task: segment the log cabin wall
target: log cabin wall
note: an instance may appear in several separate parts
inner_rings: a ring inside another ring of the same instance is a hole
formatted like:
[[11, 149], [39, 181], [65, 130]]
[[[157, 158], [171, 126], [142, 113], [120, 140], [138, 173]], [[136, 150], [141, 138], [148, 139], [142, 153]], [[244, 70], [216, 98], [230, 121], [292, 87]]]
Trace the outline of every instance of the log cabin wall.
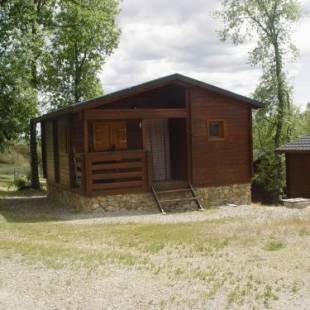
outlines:
[[291, 198], [301, 197], [306, 198], [310, 198], [310, 154], [286, 154], [286, 162], [287, 184], [287, 193], [290, 199]]
[[62, 118], [44, 122], [44, 126], [41, 128], [44, 128], [45, 146], [46, 169], [47, 175], [47, 179], [49, 183], [56, 183], [60, 184], [64, 188], [70, 188], [70, 163], [69, 159], [68, 138], [68, 121], [67, 117], [62, 117]]
[[72, 120], [70, 128], [71, 138], [72, 150], [77, 153], [81, 153], [84, 151], [83, 128], [83, 124], [82, 120]]
[[[251, 128], [251, 110], [249, 106], [224, 96], [216, 94], [206, 90], [198, 88], [193, 88], [190, 90], [191, 128], [192, 168], [192, 182], [194, 186], [220, 186], [232, 184], [250, 183], [252, 171], [252, 147], [251, 143], [252, 139]], [[225, 136], [223, 140], [213, 141], [208, 141], [208, 129], [207, 122], [211, 120], [219, 120], [224, 122], [225, 132]]]
[[65, 188], [70, 188], [70, 173], [69, 150], [69, 136], [68, 119], [67, 117], [63, 117], [57, 120], [57, 129], [58, 147], [59, 169], [59, 183]]
[[45, 149], [46, 153], [45, 155], [46, 161], [46, 165], [47, 181], [50, 182], [54, 183], [55, 181], [55, 176], [54, 155], [54, 144], [53, 125], [53, 121], [45, 121], [44, 123], [44, 127], [43, 127], [45, 131], [44, 135], [45, 137]]
[[128, 150], [138, 150], [143, 148], [142, 137], [142, 129], [140, 128], [141, 124], [140, 120], [128, 120], [127, 123], [127, 144]]
[[178, 85], [168, 85], [154, 90], [134, 95], [126, 98], [120, 99], [114, 102], [98, 107], [98, 109], [131, 109], [135, 108], [140, 109], [151, 109], [158, 108], [156, 109], [165, 108], [180, 108], [185, 107], [185, 87]]

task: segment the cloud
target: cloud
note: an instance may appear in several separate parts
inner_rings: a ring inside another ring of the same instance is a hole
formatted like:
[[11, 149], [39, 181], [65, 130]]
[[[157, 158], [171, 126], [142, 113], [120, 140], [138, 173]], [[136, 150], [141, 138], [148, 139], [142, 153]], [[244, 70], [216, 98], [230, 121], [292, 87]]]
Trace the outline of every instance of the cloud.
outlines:
[[[150, 0], [146, 1], [136, 0], [123, 0], [122, 5], [122, 10], [119, 18], [119, 22], [122, 32], [119, 48], [107, 61], [102, 71], [102, 80], [105, 91], [109, 92], [169, 74], [177, 72], [188, 75], [230, 90], [246, 95], [251, 95], [255, 89], [260, 73], [259, 69], [251, 67], [248, 63], [248, 53], [250, 46], [245, 45], [236, 47], [227, 42], [221, 42], [216, 32], [221, 26], [220, 22], [212, 16], [214, 11], [220, 4], [220, 0], [197, 0], [193, 1], [185, 0]], [[309, 43], [304, 40], [304, 34], [297, 33], [296, 40], [303, 43], [303, 51], [309, 49]], [[292, 70], [298, 74], [298, 70], [302, 67], [297, 64]]]

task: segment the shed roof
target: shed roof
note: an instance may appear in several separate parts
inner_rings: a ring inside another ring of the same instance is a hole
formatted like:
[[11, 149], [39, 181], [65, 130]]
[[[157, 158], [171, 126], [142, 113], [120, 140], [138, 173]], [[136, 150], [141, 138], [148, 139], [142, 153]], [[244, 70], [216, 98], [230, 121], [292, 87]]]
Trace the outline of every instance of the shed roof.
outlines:
[[308, 135], [306, 136], [301, 138], [293, 141], [282, 146], [277, 149], [278, 152], [283, 153], [306, 153], [310, 152], [310, 135]]
[[262, 103], [258, 101], [209, 84], [186, 76], [181, 74], [174, 74], [170, 75], [141, 84], [135, 86], [123, 89], [109, 94], [85, 101], [77, 103], [68, 107], [62, 108], [44, 115], [35, 119], [35, 121], [39, 121], [56, 116], [68, 113], [77, 112], [85, 108], [90, 108], [94, 107], [99, 104], [104, 104], [112, 102], [122, 98], [132, 96], [142, 92], [144, 92], [159, 88], [171, 84], [176, 83], [180, 83], [186, 86], [194, 86], [203, 88], [217, 93], [222, 95], [227, 96], [245, 103], [249, 104], [252, 108], [257, 109], [263, 107]]

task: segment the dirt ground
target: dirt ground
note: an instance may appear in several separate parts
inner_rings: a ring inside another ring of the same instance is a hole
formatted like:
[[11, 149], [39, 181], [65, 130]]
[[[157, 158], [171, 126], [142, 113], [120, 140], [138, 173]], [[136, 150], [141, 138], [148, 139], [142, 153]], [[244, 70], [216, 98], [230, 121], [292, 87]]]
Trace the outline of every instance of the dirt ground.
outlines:
[[140, 213], [105, 214], [99, 211], [92, 214], [73, 213], [49, 202], [40, 192], [25, 196], [10, 196], [0, 198], [0, 309], [177, 309], [310, 309], [310, 207], [299, 210], [280, 207], [252, 206], [224, 207], [208, 210], [165, 215]]

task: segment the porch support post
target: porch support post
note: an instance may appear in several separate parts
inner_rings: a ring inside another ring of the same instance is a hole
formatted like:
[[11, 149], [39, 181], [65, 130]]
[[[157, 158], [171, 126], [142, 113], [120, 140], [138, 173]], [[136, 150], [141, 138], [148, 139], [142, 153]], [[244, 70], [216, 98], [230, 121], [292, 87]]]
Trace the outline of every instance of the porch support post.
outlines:
[[84, 170], [83, 177], [84, 191], [86, 195], [92, 194], [91, 193], [91, 176], [90, 171], [91, 167], [90, 167], [88, 154], [89, 152], [89, 138], [88, 125], [88, 121], [85, 117], [84, 112], [82, 117], [83, 131], [83, 142], [84, 148], [83, 152], [84, 162], [83, 168]]
[[152, 184], [152, 177], [153, 173], [152, 168], [152, 155], [150, 146], [149, 133], [149, 128], [147, 125], [147, 120], [142, 119], [141, 121], [142, 125], [142, 134], [143, 146], [143, 150], [147, 152], [146, 163], [147, 167], [147, 179], [148, 185], [147, 183], [147, 188], [150, 189]]
[[37, 135], [36, 128], [37, 122], [33, 119], [31, 119], [30, 124], [30, 151], [31, 179], [31, 185], [33, 189], [40, 189], [39, 175], [38, 170], [38, 165], [37, 144]]

